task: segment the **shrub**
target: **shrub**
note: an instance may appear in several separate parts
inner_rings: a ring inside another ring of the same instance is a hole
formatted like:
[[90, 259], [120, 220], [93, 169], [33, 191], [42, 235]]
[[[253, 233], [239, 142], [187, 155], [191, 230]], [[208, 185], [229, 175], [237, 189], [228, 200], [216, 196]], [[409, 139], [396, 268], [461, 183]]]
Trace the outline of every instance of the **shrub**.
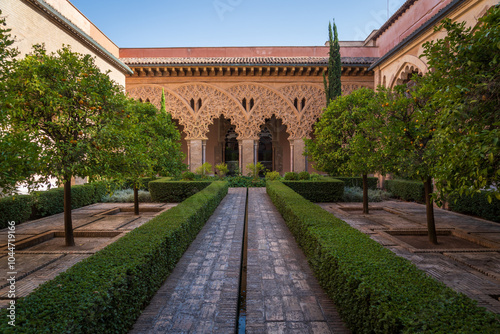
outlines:
[[[346, 187], [356, 187], [363, 188], [363, 186], [362, 177], [338, 177], [336, 176], [332, 178], [334, 178], [343, 181]], [[378, 178], [374, 177], [369, 177], [367, 178], [368, 188], [371, 189], [377, 189], [378, 182]]]
[[182, 179], [187, 181], [191, 181], [195, 179], [195, 174], [193, 172], [187, 171], [182, 174]]
[[[88, 258], [78, 263], [54, 279], [43, 284], [29, 295], [16, 301], [16, 332], [29, 333], [125, 333], [130, 329], [143, 309], [175, 266], [177, 262], [226, 194], [228, 189], [226, 182], [214, 182], [207, 188], [175, 207], [157, 216], [147, 223], [128, 233], [114, 243]], [[5, 333], [14, 332], [13, 328], [3, 320], [0, 324], [0, 332]], [[5, 319], [8, 312], [4, 309], [0, 311], [1, 318]]]
[[322, 178], [322, 176], [317, 173], [311, 173], [310, 175], [310, 179], [313, 180], [318, 180]]
[[[43, 217], [64, 212], [64, 190], [61, 186], [60, 188], [56, 188], [45, 191], [39, 191], [34, 193], [34, 217]], [[76, 185], [71, 187], [72, 205], [70, 206], [74, 209], [89, 205], [100, 201], [102, 197], [106, 192], [106, 182], [96, 182], [94, 183], [89, 183], [82, 185]]]
[[423, 332], [446, 333], [498, 333], [500, 329], [498, 316], [476, 306], [476, 302], [463, 295], [456, 292], [430, 277], [407, 260], [396, 255], [373, 240], [367, 235], [355, 229], [314, 204], [306, 200], [282, 183], [274, 181], [267, 183], [267, 191], [276, 207], [281, 213], [293, 235], [304, 252], [321, 285], [336, 304], [340, 314], [353, 333], [412, 333]]
[[229, 187], [247, 187], [245, 188], [254, 187], [265, 187], [265, 180], [260, 178], [254, 179], [253, 177], [247, 176], [230, 176], [225, 178], [229, 185]]
[[9, 197], [0, 198], [0, 228], [6, 228], [9, 221], [13, 221], [17, 224], [21, 224], [29, 219], [32, 213], [33, 199], [31, 195], [17, 195]]
[[287, 180], [298, 180], [299, 178], [298, 174], [295, 172], [286, 172], [284, 175], [284, 179]]
[[[118, 190], [112, 193], [113, 194], [108, 194], [102, 197], [102, 202], [107, 203], [105, 202], [124, 203], [134, 203], [134, 194], [133, 189], [124, 189], [122, 190]], [[148, 202], [152, 202], [150, 193], [143, 190], [138, 190], [138, 201], [144, 203]]]
[[257, 164], [250, 163], [246, 165], [247, 170], [249, 171], [247, 175], [252, 177], [255, 181], [256, 180], [260, 177], [259, 176], [260, 173], [265, 171], [265, 167], [261, 162], [257, 162]]
[[202, 176], [203, 177], [207, 176], [212, 173], [212, 166], [210, 163], [206, 162], [200, 166], [196, 168], [195, 173]]
[[310, 175], [307, 171], [303, 171], [298, 174], [298, 179], [301, 180], [308, 180], [310, 179]]
[[229, 170], [227, 164], [225, 163], [220, 163], [215, 166], [215, 168], [218, 172], [218, 176], [221, 178], [222, 178], [227, 174]]
[[341, 201], [343, 196], [344, 190], [344, 184], [341, 180], [330, 179], [329, 180], [315, 181], [282, 181], [283, 183], [308, 200], [312, 202], [336, 202]]
[[[363, 189], [358, 187], [345, 187], [344, 189], [343, 202], [363, 202]], [[391, 194], [381, 189], [368, 189], [368, 194], [369, 202], [379, 202], [390, 199]]]
[[273, 180], [277, 180], [281, 177], [280, 176], [279, 172], [275, 171], [270, 171], [266, 173], [265, 178], [266, 180], [275, 181]]
[[406, 201], [413, 201], [421, 203], [425, 203], [424, 187], [423, 182], [416, 181], [402, 180], [386, 180], [384, 183], [384, 188], [391, 193], [394, 197], [402, 199]]
[[460, 196], [456, 194], [449, 197], [448, 202], [450, 210], [457, 212], [474, 215], [491, 221], [500, 222], [500, 201], [492, 195], [492, 201], [490, 204], [487, 197], [488, 193], [487, 191], [482, 191], [482, 192], [473, 194], [473, 196], [467, 195]]
[[193, 195], [207, 187], [213, 181], [172, 181], [168, 178], [166, 179], [162, 178], [149, 183], [150, 192], [152, 201], [155, 202], [178, 203], [183, 201], [187, 198]]

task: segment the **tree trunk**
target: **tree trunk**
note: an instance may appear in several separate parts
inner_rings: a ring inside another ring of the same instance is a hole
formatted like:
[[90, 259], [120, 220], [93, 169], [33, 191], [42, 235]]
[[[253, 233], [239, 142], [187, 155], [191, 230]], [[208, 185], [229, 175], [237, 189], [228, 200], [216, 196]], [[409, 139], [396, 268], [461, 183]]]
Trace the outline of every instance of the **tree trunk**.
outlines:
[[71, 199], [71, 177], [65, 179], [64, 186], [64, 220], [65, 238], [65, 242], [66, 246], [75, 246], [72, 224]]
[[427, 177], [427, 178], [424, 182], [424, 188], [426, 207], [427, 224], [428, 230], [429, 241], [433, 244], [438, 244], [434, 218], [433, 203], [431, 196], [432, 194], [432, 181], [431, 177]]
[[368, 199], [368, 187], [367, 174], [362, 174], [363, 190], [363, 214], [369, 214]]
[[139, 208], [138, 191], [137, 184], [138, 183], [134, 182], [134, 187], [133, 192], [134, 190], [134, 213], [135, 215], [139, 215]]

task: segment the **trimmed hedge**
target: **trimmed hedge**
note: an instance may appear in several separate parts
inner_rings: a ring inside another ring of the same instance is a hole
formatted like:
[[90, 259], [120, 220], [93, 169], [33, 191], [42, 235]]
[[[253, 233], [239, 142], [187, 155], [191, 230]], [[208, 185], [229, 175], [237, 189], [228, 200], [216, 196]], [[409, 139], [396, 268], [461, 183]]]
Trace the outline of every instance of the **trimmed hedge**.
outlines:
[[[210, 186], [171, 209], [131, 232], [92, 256], [78, 263], [54, 279], [43, 284], [27, 297], [16, 300], [16, 327], [12, 327], [5, 321], [0, 322], [0, 332], [5, 333], [21, 332], [26, 333], [125, 333], [132, 327], [141, 312], [172, 270], [184, 252], [227, 193], [228, 187], [226, 182], [214, 182]], [[6, 319], [7, 312], [4, 308], [0, 313], [1, 319]]]
[[399, 180], [386, 180], [384, 183], [384, 188], [394, 196], [394, 197], [402, 199], [406, 201], [414, 201], [420, 203], [425, 203], [425, 197], [424, 186], [423, 182], [419, 181]]
[[[64, 212], [64, 187], [60, 187], [44, 191], [39, 191], [34, 193], [35, 198], [34, 202], [34, 217], [43, 217]], [[74, 209], [100, 202], [102, 197], [106, 192], [106, 184], [103, 182], [96, 182], [82, 185], [75, 185], [71, 187], [72, 205], [72, 209]]]
[[213, 181], [173, 181], [169, 178], [162, 178], [157, 180], [149, 182], [149, 189], [151, 196], [153, 202], [160, 202], [175, 203], [184, 201], [187, 198], [209, 186]]
[[314, 202], [335, 202], [342, 201], [343, 196], [344, 192], [344, 184], [342, 181], [334, 179], [323, 179], [325, 180], [313, 181], [287, 181], [283, 180], [281, 182], [291, 188], [296, 192], [308, 200]]
[[[340, 180], [344, 182], [346, 188], [347, 187], [356, 187], [363, 188], [363, 186], [362, 177], [336, 177], [335, 175], [334, 179]], [[369, 189], [377, 189], [378, 182], [378, 178], [374, 177], [368, 177], [367, 180]]]
[[453, 195], [448, 199], [448, 203], [450, 210], [457, 212], [473, 215], [489, 220], [497, 222], [500, 222], [500, 201], [493, 196], [491, 204], [488, 202], [487, 193], [486, 191], [481, 191], [483, 192], [473, 194], [473, 196], [467, 195], [460, 196], [458, 195]]
[[308, 201], [280, 182], [267, 182], [267, 191], [275, 205], [281, 213], [295, 238], [305, 253], [321, 285], [335, 302], [343, 319], [354, 333], [411, 333], [422, 332], [445, 333], [500, 333], [499, 317], [477, 306], [476, 302], [463, 295], [456, 292], [430, 277], [406, 259], [399, 257], [370, 238], [316, 205]]
[[28, 195], [18, 195], [2, 198], [0, 198], [0, 229], [8, 227], [8, 221], [14, 221], [17, 225], [28, 220], [32, 213], [33, 200], [32, 196]]

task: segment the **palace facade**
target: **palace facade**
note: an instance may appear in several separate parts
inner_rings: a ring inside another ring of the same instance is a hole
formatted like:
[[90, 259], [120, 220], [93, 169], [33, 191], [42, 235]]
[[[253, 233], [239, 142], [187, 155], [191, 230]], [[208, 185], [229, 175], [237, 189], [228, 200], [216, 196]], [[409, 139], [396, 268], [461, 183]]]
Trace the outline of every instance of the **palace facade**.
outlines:
[[[206, 162], [214, 165], [225, 161], [234, 170], [240, 169], [246, 174], [246, 164], [260, 162], [268, 169], [280, 172], [314, 170], [304, 154], [305, 148], [303, 138], [311, 138], [314, 123], [318, 120], [326, 104], [323, 85], [323, 75], [327, 69], [329, 47], [325, 46], [301, 47], [237, 47], [203, 48], [118, 48], [67, 0], [2, 0], [1, 9], [23, 50], [35, 43], [45, 42], [50, 52], [61, 47], [62, 43], [72, 45], [74, 51], [95, 55], [102, 70], [111, 70], [111, 77], [125, 88], [132, 97], [160, 106], [161, 94], [165, 94], [167, 108], [182, 132], [182, 148], [186, 156], [186, 162], [192, 171]], [[377, 30], [372, 32], [363, 42], [341, 42], [342, 72], [342, 89], [344, 95], [360, 87], [376, 88], [379, 84], [390, 87], [406, 82], [414, 73], [425, 74], [428, 70], [426, 59], [421, 57], [423, 43], [443, 37], [444, 33], [434, 29], [444, 17], [474, 27], [489, 8], [498, 4], [498, 0], [408, 0]]]

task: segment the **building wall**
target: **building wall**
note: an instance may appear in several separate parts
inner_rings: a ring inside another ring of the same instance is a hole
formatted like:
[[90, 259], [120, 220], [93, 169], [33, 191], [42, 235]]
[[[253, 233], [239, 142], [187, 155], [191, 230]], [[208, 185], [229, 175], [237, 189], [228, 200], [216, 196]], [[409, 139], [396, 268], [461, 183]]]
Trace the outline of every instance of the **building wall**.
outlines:
[[44, 12], [38, 7], [32, 4], [38, 0], [2, 0], [1, 7], [2, 15], [6, 17], [7, 28], [12, 29], [11, 34], [15, 41], [14, 45], [21, 52], [20, 57], [32, 51], [32, 45], [44, 43], [48, 52], [54, 52], [64, 45], [71, 45], [72, 51], [84, 54], [90, 54], [96, 58], [96, 65], [104, 72], [110, 70], [110, 78], [119, 84], [125, 87], [125, 79], [126, 67], [122, 64], [121, 68], [112, 63], [107, 59], [89, 47], [88, 43], [91, 39], [98, 43], [105, 50], [120, 63], [118, 59], [119, 48], [111, 41], [67, 0], [45, 0], [53, 7], [53, 11], [57, 11], [84, 33], [88, 36], [87, 42], [68, 29], [62, 24], [57, 22], [51, 14]]
[[[424, 51], [423, 44], [428, 41], [436, 40], [445, 36], [445, 31], [434, 31], [434, 24], [433, 24], [412, 39], [400, 49], [392, 54], [386, 59], [374, 68], [375, 75], [374, 77], [376, 86], [380, 84], [391, 88], [407, 79], [408, 74], [415, 72], [423, 74], [428, 71], [426, 60], [424, 57], [420, 57]], [[407, 15], [403, 15], [397, 20], [402, 23], [391, 26], [383, 36], [376, 41], [380, 44], [380, 50], [387, 50], [389, 46], [395, 46], [394, 43], [386, 43], [385, 38], [393, 35], [400, 25], [406, 24], [406, 26], [412, 26], [414, 30], [419, 27], [432, 17], [428, 15], [422, 16], [424, 14], [430, 12], [435, 13], [436, 8], [442, 9], [443, 5], [450, 1], [426, 0], [417, 1], [408, 11]], [[497, 4], [499, 0], [472, 0], [465, 1], [445, 16], [456, 22], [465, 22], [468, 27], [474, 26], [490, 7]], [[414, 21], [421, 23], [418, 26], [412, 25]], [[381, 56], [386, 55], [382, 51]]]

